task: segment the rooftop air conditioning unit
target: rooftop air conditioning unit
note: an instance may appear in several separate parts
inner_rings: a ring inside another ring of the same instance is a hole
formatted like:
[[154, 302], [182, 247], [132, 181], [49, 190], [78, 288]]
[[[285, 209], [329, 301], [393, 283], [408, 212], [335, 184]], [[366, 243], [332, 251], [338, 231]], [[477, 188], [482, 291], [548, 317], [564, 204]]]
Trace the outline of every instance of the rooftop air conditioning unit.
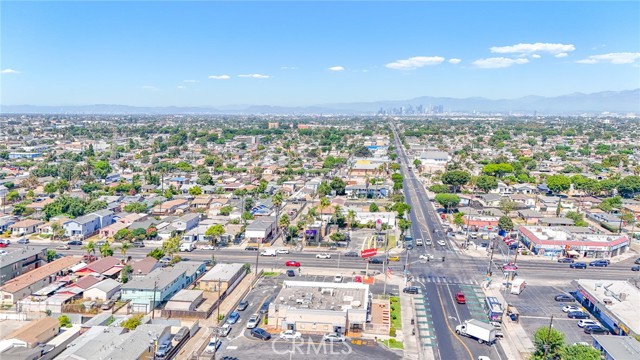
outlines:
[[611, 298], [603, 298], [603, 301], [602, 302], [606, 305], [612, 305], [613, 302]]

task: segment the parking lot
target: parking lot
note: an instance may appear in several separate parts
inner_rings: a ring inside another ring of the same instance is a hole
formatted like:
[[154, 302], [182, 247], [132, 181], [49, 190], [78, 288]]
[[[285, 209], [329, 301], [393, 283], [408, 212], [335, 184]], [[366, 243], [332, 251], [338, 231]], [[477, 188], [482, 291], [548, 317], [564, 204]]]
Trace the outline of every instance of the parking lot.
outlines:
[[[509, 294], [506, 298], [507, 302], [516, 307], [520, 314], [520, 321], [526, 332], [532, 336], [536, 329], [549, 326], [551, 314], [554, 316], [553, 323], [554, 328], [564, 333], [566, 337], [565, 343], [570, 344], [577, 342], [591, 342], [591, 335], [585, 334], [582, 328], [577, 326], [578, 320], [568, 318], [566, 313], [562, 312], [562, 306], [567, 305], [571, 305], [580, 306], [577, 302], [568, 303], [558, 302], [554, 301], [554, 296], [560, 294], [566, 294], [574, 289], [569, 286], [565, 287], [549, 286], [534, 286], [528, 285], [520, 295]], [[505, 321], [511, 321], [506, 318]]]
[[[240, 318], [236, 324], [232, 325], [232, 329], [228, 336], [222, 340], [222, 345], [216, 353], [216, 359], [225, 356], [235, 357], [241, 359], [257, 358], [262, 359], [286, 359], [290, 356], [307, 359], [325, 359], [329, 357], [337, 359], [401, 359], [402, 352], [393, 352], [370, 341], [362, 343], [355, 339], [344, 344], [336, 343], [335, 344], [322, 342], [322, 335], [304, 336], [301, 340], [293, 341], [280, 340], [274, 335], [270, 341], [259, 340], [251, 337], [250, 330], [246, 329], [246, 323], [251, 315], [258, 312], [263, 302], [278, 292], [283, 280], [314, 281], [319, 281], [333, 282], [333, 276], [312, 275], [289, 277], [283, 274], [276, 277], [263, 278], [253, 290], [245, 298], [249, 303], [248, 309], [240, 312]], [[370, 287], [373, 293], [378, 294], [383, 292], [384, 283], [378, 283]], [[398, 293], [398, 286], [388, 285], [386, 291]], [[350, 277], [346, 277], [344, 281], [351, 281]]]

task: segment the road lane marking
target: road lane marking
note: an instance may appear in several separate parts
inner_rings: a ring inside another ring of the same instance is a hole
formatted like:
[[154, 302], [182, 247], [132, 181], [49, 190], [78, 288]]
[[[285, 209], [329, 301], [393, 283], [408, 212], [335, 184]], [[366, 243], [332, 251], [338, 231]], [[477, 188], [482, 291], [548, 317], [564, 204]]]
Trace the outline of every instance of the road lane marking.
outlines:
[[[462, 340], [460, 336], [455, 333], [452, 329], [449, 323], [445, 317], [445, 323], [448, 329], [455, 339], [456, 339], [460, 342], [469, 355], [469, 360], [473, 360], [473, 355], [468, 346]], [[438, 287], [436, 287], [436, 292], [439, 299], [443, 315], [447, 317], [446, 312]]]

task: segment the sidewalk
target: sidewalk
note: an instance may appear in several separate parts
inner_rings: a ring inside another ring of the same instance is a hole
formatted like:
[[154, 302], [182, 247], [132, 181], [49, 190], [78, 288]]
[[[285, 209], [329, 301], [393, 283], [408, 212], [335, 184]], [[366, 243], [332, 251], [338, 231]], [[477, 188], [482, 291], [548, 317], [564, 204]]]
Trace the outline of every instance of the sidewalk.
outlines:
[[[507, 316], [502, 323], [504, 338], [500, 343], [508, 359], [528, 359], [530, 355], [535, 349], [534, 345], [528, 334], [519, 322], [513, 322]], [[487, 290], [483, 285], [484, 295], [496, 297], [502, 303], [506, 303], [504, 297], [497, 284], [492, 284]]]
[[[404, 350], [404, 359], [418, 360], [422, 359], [420, 348], [418, 344], [418, 338], [419, 334], [415, 324], [411, 326], [411, 320], [416, 318], [415, 317], [413, 302], [412, 297], [407, 294], [401, 293], [400, 296], [400, 301], [402, 321], [402, 330]], [[415, 335], [411, 334], [415, 328]]]

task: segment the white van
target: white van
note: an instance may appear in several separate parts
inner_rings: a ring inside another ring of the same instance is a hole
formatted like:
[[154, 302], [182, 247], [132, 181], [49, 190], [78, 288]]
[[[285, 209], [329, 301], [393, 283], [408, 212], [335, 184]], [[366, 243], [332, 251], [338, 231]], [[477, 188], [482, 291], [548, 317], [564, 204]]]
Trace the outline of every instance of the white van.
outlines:
[[416, 239], [416, 246], [423, 246], [424, 244], [422, 239]]
[[194, 250], [195, 248], [195, 244], [192, 242], [183, 242], [185, 243], [181, 243], [180, 246], [179, 251], [184, 252], [190, 252]]
[[262, 256], [276, 256], [276, 250], [274, 249], [265, 249], [259, 254]]

